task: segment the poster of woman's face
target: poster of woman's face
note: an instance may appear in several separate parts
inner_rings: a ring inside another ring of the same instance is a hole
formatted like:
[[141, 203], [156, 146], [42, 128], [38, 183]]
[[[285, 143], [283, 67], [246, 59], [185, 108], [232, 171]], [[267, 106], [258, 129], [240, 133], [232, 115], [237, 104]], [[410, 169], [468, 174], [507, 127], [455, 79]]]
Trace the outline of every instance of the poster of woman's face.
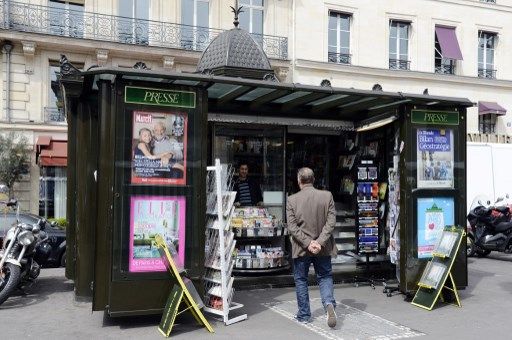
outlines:
[[187, 114], [180, 112], [167, 113], [159, 112], [133, 111], [133, 118], [132, 143], [132, 168], [131, 183], [135, 184], [186, 185], [187, 130]]

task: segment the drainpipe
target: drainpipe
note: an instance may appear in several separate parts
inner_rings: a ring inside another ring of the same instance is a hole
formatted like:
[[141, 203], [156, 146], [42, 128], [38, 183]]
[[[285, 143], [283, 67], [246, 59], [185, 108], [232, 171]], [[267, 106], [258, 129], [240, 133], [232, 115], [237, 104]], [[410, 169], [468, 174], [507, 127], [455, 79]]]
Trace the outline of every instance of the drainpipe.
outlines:
[[6, 90], [5, 88], [6, 94], [6, 109], [5, 107], [6, 116], [8, 123], [11, 123], [10, 102], [10, 87], [11, 83], [10, 79], [11, 59], [11, 53], [13, 46], [11, 42], [7, 40], [6, 40], [3, 45], [2, 51], [6, 54]]
[[292, 81], [290, 82], [295, 83], [296, 81], [295, 69], [296, 59], [296, 9], [296, 1], [292, 0], [292, 46], [291, 50], [292, 56]]

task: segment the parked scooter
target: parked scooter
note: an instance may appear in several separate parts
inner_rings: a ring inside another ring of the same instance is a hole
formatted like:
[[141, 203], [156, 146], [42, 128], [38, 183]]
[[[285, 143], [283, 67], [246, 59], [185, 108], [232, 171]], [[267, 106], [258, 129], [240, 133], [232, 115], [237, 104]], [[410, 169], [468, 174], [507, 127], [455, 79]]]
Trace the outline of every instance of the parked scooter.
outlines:
[[508, 253], [512, 253], [512, 210], [508, 203], [508, 194], [506, 199], [500, 198], [492, 205], [488, 199], [484, 196], [477, 196], [473, 201], [467, 219], [470, 225], [468, 229], [468, 236], [467, 255], [472, 256], [477, 255], [483, 257], [488, 255], [492, 251], [496, 251]]
[[16, 288], [23, 288], [32, 284], [39, 275], [40, 271], [40, 267], [34, 259], [34, 257], [39, 246], [45, 244], [48, 238], [44, 231], [45, 223], [42, 219], [32, 225], [19, 222], [19, 207], [16, 200], [11, 200], [7, 202], [0, 202], [10, 208], [16, 209], [17, 223], [8, 230], [4, 238], [2, 250], [0, 252], [0, 304], [6, 301]]

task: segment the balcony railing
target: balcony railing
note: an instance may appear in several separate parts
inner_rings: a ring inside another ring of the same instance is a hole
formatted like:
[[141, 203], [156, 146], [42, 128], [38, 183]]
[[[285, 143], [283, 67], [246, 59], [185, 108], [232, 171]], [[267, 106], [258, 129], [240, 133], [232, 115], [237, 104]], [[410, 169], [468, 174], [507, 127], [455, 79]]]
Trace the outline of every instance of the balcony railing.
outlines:
[[410, 68], [410, 61], [404, 60], [393, 59], [389, 59], [389, 69], [394, 70], [409, 70]]
[[496, 71], [498, 70], [488, 69], [480, 69], [479, 67], [478, 72], [478, 77], [481, 78], [495, 79], [496, 77]]
[[53, 124], [58, 123], [66, 123], [66, 118], [63, 110], [64, 109], [44, 107], [44, 119], [45, 123]]
[[[172, 23], [138, 19], [94, 13], [77, 10], [67, 10], [60, 8], [28, 4], [7, 0], [0, 0], [0, 29], [67, 37], [88, 39], [138, 45], [142, 45], [198, 51], [203, 51], [214, 38], [224, 30], [210, 28], [184, 25]], [[255, 40], [262, 45], [263, 49], [269, 58], [288, 60], [288, 39], [284, 37], [253, 34]]]
[[328, 62], [332, 63], [345, 64], [351, 64], [351, 55], [349, 54], [338, 53], [328, 52]]
[[455, 65], [439, 65], [435, 66], [435, 73], [444, 74], [455, 74]]

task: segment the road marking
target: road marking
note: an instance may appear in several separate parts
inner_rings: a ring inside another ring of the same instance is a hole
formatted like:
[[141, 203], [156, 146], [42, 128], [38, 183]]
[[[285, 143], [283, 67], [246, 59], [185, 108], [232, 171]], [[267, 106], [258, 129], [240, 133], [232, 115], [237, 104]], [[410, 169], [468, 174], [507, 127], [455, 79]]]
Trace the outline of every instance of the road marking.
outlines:
[[268, 303], [263, 303], [262, 305], [305, 328], [317, 334], [323, 338], [331, 340], [353, 340], [357, 339], [380, 340], [390, 340], [410, 338], [425, 335], [425, 334], [407, 327], [385, 319], [342, 303], [338, 303], [336, 309], [338, 317], [338, 326], [332, 329], [327, 326], [326, 319], [321, 302], [320, 298], [311, 299], [312, 322], [306, 324], [302, 323], [298, 323], [295, 319], [297, 304], [296, 300]]

